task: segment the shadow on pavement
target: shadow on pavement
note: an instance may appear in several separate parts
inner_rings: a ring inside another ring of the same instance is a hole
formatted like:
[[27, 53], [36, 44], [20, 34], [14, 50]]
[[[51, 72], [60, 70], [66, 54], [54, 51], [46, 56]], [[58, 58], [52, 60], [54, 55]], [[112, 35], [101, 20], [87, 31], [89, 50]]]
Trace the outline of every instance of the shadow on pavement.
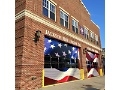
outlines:
[[92, 85], [83, 85], [83, 87], [81, 87], [86, 89], [84, 90], [101, 90], [99, 89], [94, 88]]

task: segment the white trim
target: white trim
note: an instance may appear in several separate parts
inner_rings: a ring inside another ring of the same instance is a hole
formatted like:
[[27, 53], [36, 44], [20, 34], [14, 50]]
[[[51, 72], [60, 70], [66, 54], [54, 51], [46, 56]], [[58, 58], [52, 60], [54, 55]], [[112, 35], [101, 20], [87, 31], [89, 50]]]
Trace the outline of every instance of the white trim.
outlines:
[[101, 28], [91, 20], [99, 29]]
[[[88, 13], [90, 16], [90, 14], [86, 7], [82, 1], [83, 0], [80, 0], [81, 3], [84, 7]], [[101, 28], [91, 20], [99, 29]]]
[[61, 27], [60, 27], [53, 23], [35, 14], [28, 10], [22, 10], [24, 11], [20, 11], [22, 12], [15, 15], [15, 20], [16, 20], [22, 17], [22, 16], [26, 16], [30, 18], [43, 24], [47, 25], [47, 26], [52, 28], [68, 36], [70, 36], [70, 37], [75, 39], [88, 45], [99, 50], [101, 50], [101, 48], [91, 43], [84, 39], [82, 39], [82, 38], [77, 36], [73, 33], [69, 32], [69, 30], [68, 29], [64, 29]]
[[84, 7], [88, 13], [90, 16], [90, 14], [86, 7], [82, 1], [83, 0], [80, 0], [81, 3]]
[[53, 0], [49, 0], [50, 2], [56, 5], [58, 4], [53, 1]]
[[[67, 15], [68, 17], [68, 30], [69, 28], [69, 15], [65, 12], [62, 10], [60, 10], [60, 13], [61, 13], [61, 12], [65, 15], [63, 16]], [[63, 26], [65, 27], [65, 17], [61, 19], [63, 19], [64, 19], [64, 25]], [[60, 15], [60, 19], [61, 18], [61, 14]]]
[[[90, 29], [87, 27], [88, 26], [83, 25], [83, 27], [87, 29], [88, 30]], [[92, 30], [90, 30], [90, 31], [91, 31]]]
[[50, 18], [50, 14], [51, 10], [50, 5], [53, 5], [55, 10], [54, 12], [52, 11], [55, 15], [55, 20], [54, 20], [56, 23], [56, 6], [52, 1], [48, 0], [48, 9], [47, 7], [48, 12], [48, 16], [47, 17], [51, 19], [53, 18]]
[[68, 12], [61, 7], [59, 5], [59, 8], [67, 14], [70, 15]]
[[25, 16], [25, 10], [23, 10], [21, 11], [15, 15], [15, 20], [16, 20], [22, 17], [23, 16]]
[[77, 19], [72, 16], [71, 15], [72, 18], [78, 22], [79, 22]]
[[98, 41], [98, 36], [99, 35], [95, 34], [95, 40]]

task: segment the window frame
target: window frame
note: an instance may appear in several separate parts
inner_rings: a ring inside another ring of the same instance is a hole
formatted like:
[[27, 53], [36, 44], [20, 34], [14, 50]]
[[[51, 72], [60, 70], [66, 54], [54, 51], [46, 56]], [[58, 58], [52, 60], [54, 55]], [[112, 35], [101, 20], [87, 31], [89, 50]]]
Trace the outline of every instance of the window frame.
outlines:
[[98, 35], [95, 34], [95, 39], [97, 46], [99, 44]]
[[[78, 34], [78, 24], [79, 22], [73, 18], [72, 21], [72, 30], [76, 33]], [[74, 29], [73, 30], [73, 28], [74, 28]]]
[[90, 38], [91, 42], [94, 42], [95, 40], [95, 35], [93, 31], [90, 31]]
[[[61, 9], [60, 12], [60, 24], [65, 27], [69, 29], [69, 15]], [[61, 18], [63, 21], [63, 25], [61, 22]], [[67, 19], [66, 21], [66, 17], [67, 15]], [[67, 25], [66, 27], [66, 23], [67, 21]], [[63, 15], [63, 16], [62, 17], [62, 15]]]
[[[49, 0], [43, 0], [43, 6], [42, 4], [43, 11], [43, 15], [55, 21], [56, 23], [56, 5], [52, 2]], [[44, 7], [47, 11], [48, 15], [45, 15], [44, 12]], [[51, 13], [55, 14], [54, 15], [54, 20], [51, 16]], [[51, 8], [51, 4], [54, 8], [52, 11]], [[45, 1], [46, 1], [46, 2], [45, 3]], [[45, 6], [46, 5], [48, 6]]]
[[86, 39], [89, 39], [89, 30], [88, 29], [84, 27], [84, 35]]

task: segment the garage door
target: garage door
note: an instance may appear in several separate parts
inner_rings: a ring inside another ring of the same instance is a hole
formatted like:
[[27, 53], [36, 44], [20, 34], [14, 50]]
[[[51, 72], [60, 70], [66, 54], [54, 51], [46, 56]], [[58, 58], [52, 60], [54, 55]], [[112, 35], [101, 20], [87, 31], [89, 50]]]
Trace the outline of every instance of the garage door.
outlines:
[[77, 80], [80, 79], [80, 71], [78, 67], [79, 57], [79, 48], [69, 44], [59, 41], [55, 39], [50, 38], [46, 37], [48, 38], [45, 38], [44, 45], [45, 43], [44, 52], [44, 85], [48, 85], [52, 84], [61, 83], [73, 80]]
[[98, 63], [98, 54], [88, 51], [87, 50], [86, 57], [86, 63], [88, 74], [87, 75], [88, 79], [90, 77], [99, 76], [98, 69], [99, 68], [98, 65], [99, 61]]

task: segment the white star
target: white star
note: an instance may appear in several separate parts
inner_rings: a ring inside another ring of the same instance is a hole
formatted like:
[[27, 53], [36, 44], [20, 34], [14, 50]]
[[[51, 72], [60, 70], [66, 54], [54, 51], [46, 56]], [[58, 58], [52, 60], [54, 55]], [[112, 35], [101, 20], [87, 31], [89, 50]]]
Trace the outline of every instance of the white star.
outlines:
[[55, 46], [53, 45], [49, 46], [53, 49]]
[[45, 46], [44, 51], [45, 52], [47, 48]]
[[66, 54], [64, 50], [63, 55], [64, 56], [68, 55]]
[[68, 50], [68, 54], [71, 54], [71, 52], [72, 51]]
[[61, 56], [57, 53], [54, 54], [58, 57], [59, 57]]
[[74, 51], [75, 48], [73, 46], [72, 50]]
[[77, 53], [77, 51], [74, 52]]
[[73, 55], [71, 58], [74, 59]]
[[61, 45], [62, 46], [60, 42], [58, 45], [61, 49]]
[[65, 44], [63, 45], [67, 47], [67, 44]]
[[49, 43], [53, 42], [50, 40], [52, 39], [48, 40], [48, 44]]

